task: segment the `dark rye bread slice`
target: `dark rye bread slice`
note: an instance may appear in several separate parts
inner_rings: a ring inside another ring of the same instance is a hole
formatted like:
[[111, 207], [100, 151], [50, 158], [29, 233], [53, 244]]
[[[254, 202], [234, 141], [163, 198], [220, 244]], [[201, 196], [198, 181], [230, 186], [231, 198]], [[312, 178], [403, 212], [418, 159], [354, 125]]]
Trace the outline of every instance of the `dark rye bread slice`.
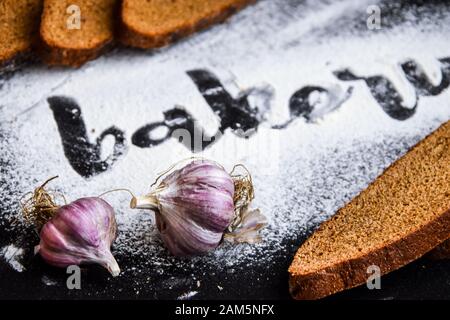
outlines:
[[26, 55], [37, 42], [39, 38], [39, 23], [43, 0], [0, 0], [0, 67], [4, 66], [8, 63], [13, 61], [22, 55]]
[[447, 240], [437, 247], [431, 251], [427, 254], [427, 258], [435, 260], [441, 260], [450, 259], [450, 240]]
[[121, 12], [121, 25], [119, 38], [121, 42], [126, 45], [146, 49], [164, 46], [180, 38], [184, 37], [209, 26], [223, 21], [231, 15], [245, 6], [256, 0], [123, 0]]
[[450, 228], [450, 120], [419, 143], [405, 155], [393, 164], [378, 178], [348, 204], [337, 212], [332, 218], [322, 224], [304, 244], [299, 248], [289, 269], [289, 284], [291, 295], [297, 299], [317, 299], [365, 283], [368, 278], [367, 268], [372, 265], [378, 266], [382, 274], [395, 270], [425, 254], [449, 238]]
[[[44, 0], [44, 5], [40, 29], [40, 33], [42, 41], [41, 54], [42, 59], [48, 64], [53, 65], [61, 65], [78, 67], [88, 61], [96, 58], [113, 42], [114, 36], [114, 16], [118, 7], [118, 0]], [[67, 12], [68, 6], [75, 5], [80, 8], [80, 29], [69, 28], [67, 22], [71, 21], [71, 12]]]

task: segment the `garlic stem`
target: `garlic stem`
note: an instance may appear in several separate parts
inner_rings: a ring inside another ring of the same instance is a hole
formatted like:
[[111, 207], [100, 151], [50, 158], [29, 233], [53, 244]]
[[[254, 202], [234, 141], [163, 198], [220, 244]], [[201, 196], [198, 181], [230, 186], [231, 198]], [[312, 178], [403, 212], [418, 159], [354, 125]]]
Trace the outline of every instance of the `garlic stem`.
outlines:
[[158, 210], [159, 208], [159, 202], [157, 198], [153, 195], [149, 195], [140, 197], [133, 197], [130, 203], [130, 207], [133, 209], [147, 209]]
[[103, 264], [106, 269], [110, 272], [113, 277], [117, 277], [120, 273], [120, 268], [117, 262], [113, 256], [109, 251], [107, 254], [106, 252], [106, 259]]

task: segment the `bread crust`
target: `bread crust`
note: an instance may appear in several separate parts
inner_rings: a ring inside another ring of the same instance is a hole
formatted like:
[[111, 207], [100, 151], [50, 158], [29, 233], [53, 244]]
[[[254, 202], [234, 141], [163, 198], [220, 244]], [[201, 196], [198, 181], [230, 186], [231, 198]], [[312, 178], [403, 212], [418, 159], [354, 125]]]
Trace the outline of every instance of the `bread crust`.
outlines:
[[212, 25], [223, 22], [229, 17], [246, 6], [256, 2], [256, 0], [237, 0], [232, 4], [231, 4], [220, 11], [218, 11], [208, 17], [195, 22], [196, 23], [186, 23], [181, 27], [166, 33], [155, 34], [145, 33], [138, 30], [132, 25], [128, 24], [123, 7], [126, 5], [124, 0], [122, 5], [121, 16], [121, 25], [119, 29], [119, 42], [124, 45], [144, 49], [156, 48], [165, 46], [177, 40], [190, 35], [196, 32], [207, 28]]
[[[370, 275], [367, 272], [367, 268], [373, 264], [379, 267], [382, 275], [386, 274], [399, 268], [419, 258], [448, 239], [450, 234], [450, 207], [431, 221], [415, 231], [391, 243], [376, 249], [355, 259], [346, 260], [318, 271], [306, 274], [302, 274], [297, 265], [298, 262], [296, 256], [289, 269], [289, 288], [292, 298], [300, 300], [308, 300], [319, 299], [338, 292], [358, 286], [365, 283]], [[409, 152], [425, 143], [427, 139], [425, 138], [417, 144], [406, 154], [402, 158], [408, 155]], [[384, 171], [395, 169], [399, 161], [397, 160]], [[450, 122], [447, 122], [438, 129], [447, 130], [443, 126], [448, 126]], [[321, 230], [330, 219], [321, 225], [317, 231]], [[338, 210], [335, 216], [339, 214], [346, 206]], [[382, 175], [370, 184], [374, 184], [377, 179], [382, 179]], [[355, 197], [355, 199], [362, 196], [363, 192]]]
[[34, 61], [34, 57], [35, 58], [32, 54], [32, 50], [28, 49], [29, 50], [22, 51], [18, 51], [14, 54], [7, 58], [3, 60], [0, 60], [0, 76], [1, 76], [6, 73], [15, 71], [17, 69], [21, 66], [26, 62]]

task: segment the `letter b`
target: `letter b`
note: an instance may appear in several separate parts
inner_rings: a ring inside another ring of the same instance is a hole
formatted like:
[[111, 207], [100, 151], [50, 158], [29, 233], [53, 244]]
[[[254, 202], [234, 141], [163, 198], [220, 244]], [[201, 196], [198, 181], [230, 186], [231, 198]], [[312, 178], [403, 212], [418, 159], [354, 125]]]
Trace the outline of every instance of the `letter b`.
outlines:
[[77, 289], [77, 290], [81, 289], [81, 271], [78, 265], [71, 265], [69, 267], [68, 265], [66, 272], [67, 274], [71, 274], [67, 279], [66, 284], [68, 289], [70, 290]]

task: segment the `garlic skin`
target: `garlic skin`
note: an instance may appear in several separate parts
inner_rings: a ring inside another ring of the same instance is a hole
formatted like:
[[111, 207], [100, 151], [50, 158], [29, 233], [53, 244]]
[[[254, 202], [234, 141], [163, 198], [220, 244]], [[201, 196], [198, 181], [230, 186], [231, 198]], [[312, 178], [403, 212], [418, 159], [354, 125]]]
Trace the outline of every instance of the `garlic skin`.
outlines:
[[166, 246], [173, 255], [182, 257], [203, 254], [215, 249], [221, 241], [224, 233], [234, 218], [234, 183], [231, 177], [223, 168], [213, 161], [203, 160], [194, 160], [186, 166], [167, 175], [156, 189], [146, 196], [133, 198], [131, 208], [153, 209], [155, 213], [157, 227]]
[[43, 226], [40, 232], [40, 243], [35, 249], [47, 263], [59, 267], [66, 267], [70, 265], [91, 264], [96, 263], [101, 265], [107, 269], [114, 277], [119, 275], [120, 269], [110, 250], [111, 245], [116, 238], [117, 230], [117, 226], [113, 209], [107, 202], [100, 198], [94, 197], [82, 198], [71, 203], [58, 208], [54, 217]]

